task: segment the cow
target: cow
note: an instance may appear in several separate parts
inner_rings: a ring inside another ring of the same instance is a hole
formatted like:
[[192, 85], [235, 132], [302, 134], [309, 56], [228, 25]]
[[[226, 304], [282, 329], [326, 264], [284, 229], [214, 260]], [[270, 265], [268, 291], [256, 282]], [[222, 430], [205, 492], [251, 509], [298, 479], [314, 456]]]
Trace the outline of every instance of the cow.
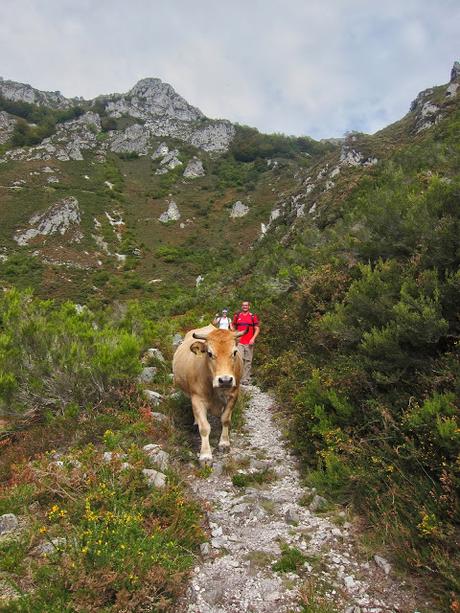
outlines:
[[247, 331], [234, 332], [215, 328], [212, 324], [202, 328], [189, 331], [175, 353], [173, 359], [174, 382], [191, 400], [194, 417], [201, 436], [200, 464], [212, 464], [212, 451], [209, 443], [210, 427], [207, 417], [208, 412], [221, 418], [222, 431], [218, 446], [222, 450], [230, 449], [229, 429], [233, 407], [238, 397], [240, 380], [242, 372], [242, 359], [237, 348], [237, 339]]

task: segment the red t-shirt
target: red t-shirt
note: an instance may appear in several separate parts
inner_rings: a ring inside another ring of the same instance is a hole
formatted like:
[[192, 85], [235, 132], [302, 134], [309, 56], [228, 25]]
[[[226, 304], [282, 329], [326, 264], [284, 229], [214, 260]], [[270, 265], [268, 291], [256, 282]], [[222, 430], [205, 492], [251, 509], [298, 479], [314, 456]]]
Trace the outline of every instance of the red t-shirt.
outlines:
[[248, 327], [248, 332], [238, 339], [240, 344], [249, 344], [250, 339], [253, 337], [254, 333], [255, 326], [259, 326], [259, 319], [257, 315], [249, 312], [239, 312], [234, 315], [233, 322], [234, 327], [236, 331], [240, 331], [247, 327]]

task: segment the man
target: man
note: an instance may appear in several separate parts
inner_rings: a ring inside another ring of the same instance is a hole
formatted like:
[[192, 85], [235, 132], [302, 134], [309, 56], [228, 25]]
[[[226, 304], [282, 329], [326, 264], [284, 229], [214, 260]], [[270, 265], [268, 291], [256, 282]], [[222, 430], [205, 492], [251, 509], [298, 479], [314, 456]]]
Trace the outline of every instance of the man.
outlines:
[[244, 385], [249, 385], [250, 381], [251, 369], [255, 341], [260, 331], [260, 324], [258, 316], [250, 312], [250, 303], [247, 301], [243, 301], [241, 307], [241, 311], [235, 314], [233, 318], [233, 329], [236, 331], [241, 331], [247, 328], [246, 334], [239, 338], [239, 343], [238, 348], [243, 360], [243, 372], [241, 382]]
[[233, 330], [233, 325], [231, 320], [228, 316], [228, 309], [224, 308], [221, 315], [217, 313], [213, 321], [213, 325], [220, 329]]

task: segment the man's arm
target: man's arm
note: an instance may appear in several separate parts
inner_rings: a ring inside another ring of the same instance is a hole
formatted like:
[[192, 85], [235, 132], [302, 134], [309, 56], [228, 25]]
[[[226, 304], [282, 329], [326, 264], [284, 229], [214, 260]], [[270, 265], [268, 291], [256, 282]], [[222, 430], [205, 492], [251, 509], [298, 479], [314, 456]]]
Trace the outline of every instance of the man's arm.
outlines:
[[250, 345], [254, 344], [256, 339], [259, 334], [260, 330], [259, 323], [258, 321], [254, 326], [254, 333], [252, 337], [249, 342]]

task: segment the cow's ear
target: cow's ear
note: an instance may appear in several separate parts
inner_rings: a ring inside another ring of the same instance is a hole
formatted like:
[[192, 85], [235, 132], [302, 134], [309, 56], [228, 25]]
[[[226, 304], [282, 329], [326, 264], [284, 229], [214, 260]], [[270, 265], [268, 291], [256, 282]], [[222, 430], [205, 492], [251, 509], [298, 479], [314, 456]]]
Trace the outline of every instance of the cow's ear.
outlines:
[[206, 351], [206, 345], [205, 343], [200, 341], [196, 341], [190, 346], [190, 350], [197, 355]]

